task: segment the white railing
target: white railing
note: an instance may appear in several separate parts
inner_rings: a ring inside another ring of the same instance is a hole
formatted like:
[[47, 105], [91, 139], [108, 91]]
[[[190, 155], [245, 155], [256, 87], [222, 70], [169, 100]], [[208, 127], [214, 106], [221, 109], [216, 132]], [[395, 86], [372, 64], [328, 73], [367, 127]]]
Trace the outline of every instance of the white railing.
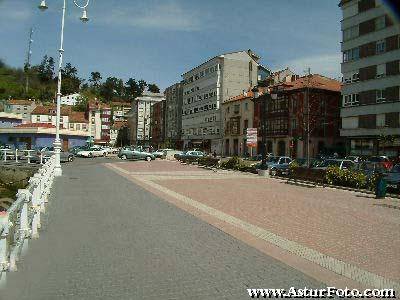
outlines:
[[44, 155], [41, 151], [40, 154], [36, 156], [32, 155], [36, 150], [21, 150], [17, 149], [13, 150], [9, 149], [1, 149], [2, 155], [2, 161], [7, 162], [14, 162], [14, 160], [17, 164], [20, 160], [27, 160], [28, 164], [32, 163], [32, 158], [37, 158], [38, 161], [33, 161], [34, 163], [38, 163], [42, 164], [50, 157], [46, 155]]
[[17, 195], [17, 199], [5, 213], [0, 216], [0, 288], [5, 282], [7, 271], [17, 271], [17, 266], [16, 264], [19, 259], [20, 255], [26, 251], [28, 244], [28, 240], [32, 238], [38, 238], [41, 225], [41, 214], [45, 212], [45, 208], [54, 178], [55, 158], [53, 155], [39, 170], [34, 176], [30, 178], [28, 186], [24, 189], [19, 189]]

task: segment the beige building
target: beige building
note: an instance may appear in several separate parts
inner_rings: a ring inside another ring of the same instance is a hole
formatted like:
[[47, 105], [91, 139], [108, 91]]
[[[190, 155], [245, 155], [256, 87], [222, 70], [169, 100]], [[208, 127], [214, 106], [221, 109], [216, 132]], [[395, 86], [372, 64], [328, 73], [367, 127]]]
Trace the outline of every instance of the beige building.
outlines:
[[248, 90], [257, 84], [258, 79], [259, 57], [250, 50], [223, 54], [216, 56], [183, 74], [182, 136], [183, 143], [185, 148], [202, 148], [206, 151], [222, 153], [223, 122], [221, 111], [221, 104], [231, 98], [243, 92]]
[[253, 127], [254, 109], [254, 104], [252, 100], [254, 95], [250, 90], [235, 97], [233, 97], [222, 103], [222, 112], [224, 124], [223, 149], [223, 154], [227, 156], [243, 156], [247, 154], [251, 154], [251, 149], [248, 148], [246, 144], [246, 130]]
[[31, 121], [31, 113], [35, 108], [38, 104], [34, 101], [30, 100], [24, 100], [12, 99], [7, 101], [5, 105], [4, 110], [6, 113], [13, 113], [22, 117], [24, 121], [29, 122]]

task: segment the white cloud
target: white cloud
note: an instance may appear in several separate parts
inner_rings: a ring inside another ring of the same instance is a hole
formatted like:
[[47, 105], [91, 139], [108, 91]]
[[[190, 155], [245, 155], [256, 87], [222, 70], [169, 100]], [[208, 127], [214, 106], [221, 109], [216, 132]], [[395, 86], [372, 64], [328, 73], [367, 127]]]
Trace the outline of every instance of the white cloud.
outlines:
[[103, 19], [110, 24], [115, 24], [136, 27], [155, 29], [186, 31], [190, 31], [199, 30], [201, 22], [199, 17], [196, 13], [186, 10], [177, 3], [173, 1], [168, 1], [170, 2], [160, 4], [156, 6], [153, 6], [140, 9], [115, 9], [109, 13], [111, 14]]
[[281, 65], [281, 68], [289, 67], [291, 69], [301, 76], [305, 74], [305, 71], [309, 68], [311, 68], [311, 73], [316, 73], [333, 78], [337, 78], [341, 76], [340, 66], [341, 60], [341, 56], [340, 51], [339, 53], [329, 54], [325, 54], [313, 56], [304, 57], [287, 61], [285, 64]]

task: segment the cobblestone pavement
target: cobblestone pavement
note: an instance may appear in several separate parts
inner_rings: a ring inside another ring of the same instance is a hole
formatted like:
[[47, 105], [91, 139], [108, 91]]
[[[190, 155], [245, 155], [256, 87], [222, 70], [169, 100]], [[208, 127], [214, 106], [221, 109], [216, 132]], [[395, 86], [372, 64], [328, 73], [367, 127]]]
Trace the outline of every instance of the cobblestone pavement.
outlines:
[[[63, 167], [64, 175], [56, 180], [40, 237], [30, 243], [27, 254], [18, 265], [20, 270], [8, 275], [6, 288], [0, 291], [0, 299], [15, 300], [94, 299], [248, 299], [246, 288], [256, 288], [321, 287], [325, 285], [246, 244], [173, 205], [105, 167], [101, 163], [113, 161], [100, 159], [79, 159]], [[145, 164], [141, 162], [125, 162], [139, 173], [157, 161]], [[176, 170], [180, 165], [168, 165], [168, 171]], [[196, 168], [192, 173], [205, 174], [202, 170]]]
[[[344, 262], [355, 268], [348, 277], [363, 283], [379, 280], [389, 281], [397, 286], [400, 279], [400, 203], [397, 199], [375, 200], [370, 196], [347, 191], [318, 187], [307, 187], [288, 184], [283, 180], [259, 178], [255, 175], [245, 175], [239, 172], [216, 173], [193, 166], [182, 165], [178, 162], [158, 161], [153, 164], [112, 164], [114, 169], [137, 182], [142, 182], [156, 190], [178, 199], [198, 209], [200, 205], [205, 205], [204, 213], [214, 214], [213, 209], [217, 211], [217, 219], [233, 224], [237, 231], [252, 225], [267, 230], [269, 234], [275, 234], [282, 239], [286, 239], [306, 248], [317, 251], [318, 255], [323, 255], [335, 259], [339, 263]], [[237, 218], [233, 222], [229, 222], [231, 217]], [[321, 265], [326, 265], [326, 261], [321, 261]], [[244, 221], [245, 225], [237, 223]]]

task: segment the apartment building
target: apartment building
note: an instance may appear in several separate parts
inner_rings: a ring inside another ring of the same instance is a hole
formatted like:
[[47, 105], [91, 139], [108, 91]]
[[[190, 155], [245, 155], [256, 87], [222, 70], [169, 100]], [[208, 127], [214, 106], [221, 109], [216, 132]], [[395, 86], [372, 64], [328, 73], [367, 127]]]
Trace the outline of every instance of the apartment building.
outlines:
[[30, 122], [31, 118], [31, 113], [35, 108], [38, 104], [34, 101], [30, 100], [11, 99], [5, 102], [4, 111], [7, 113], [13, 113], [22, 117], [23, 121], [28, 122]]
[[112, 120], [113, 122], [118, 121], [122, 121], [126, 120], [126, 116], [130, 110], [131, 108], [131, 103], [123, 102], [119, 102], [113, 101], [112, 103], [111, 101], [112, 116]]
[[165, 138], [169, 145], [177, 149], [182, 149], [181, 135], [182, 129], [182, 114], [183, 92], [183, 83], [177, 83], [165, 89], [164, 93], [166, 101], [165, 108]]
[[187, 72], [182, 75], [183, 81], [182, 129], [182, 138], [185, 148], [197, 148], [201, 147], [210, 152], [222, 153], [222, 135], [223, 125], [221, 111], [221, 104], [231, 98], [256, 85], [258, 80], [258, 75], [259, 57], [250, 50], [223, 54], [214, 57]]
[[89, 122], [89, 132], [90, 136], [94, 138], [94, 142], [98, 144], [108, 144], [110, 141], [111, 119], [111, 108], [109, 105], [102, 103], [99, 100], [95, 99], [89, 101], [87, 107], [86, 116]]
[[163, 145], [165, 141], [165, 112], [166, 100], [163, 100], [156, 103], [151, 106], [151, 142], [152, 146], [158, 149], [163, 146]]
[[[258, 128], [258, 132], [262, 134], [261, 118], [264, 113], [261, 102], [265, 101], [266, 107], [265, 117], [266, 119], [266, 149], [268, 153], [281, 156], [290, 156], [296, 158], [304, 158], [307, 154], [307, 137], [309, 136], [310, 157], [314, 157], [318, 154], [325, 153], [344, 152], [344, 144], [341, 139], [339, 134], [340, 122], [341, 83], [335, 80], [314, 73], [313, 75], [301, 77], [292, 81], [286, 81], [270, 87], [271, 97], [262, 94], [256, 101], [254, 115], [254, 127]], [[260, 143], [258, 148], [261, 148]]]
[[244, 156], [248, 154], [255, 154], [247, 147], [246, 138], [247, 128], [252, 128], [253, 126], [254, 105], [253, 101], [254, 93], [250, 91], [246, 91], [239, 95], [234, 97], [233, 97], [222, 103], [222, 112], [224, 121], [223, 154], [227, 156]]
[[400, 126], [399, 122], [400, 104], [400, 24], [384, 1], [376, 0], [342, 0], [339, 5], [342, 10], [343, 16], [341, 23], [341, 28], [343, 35], [342, 47], [343, 59], [341, 66], [343, 77], [341, 117], [342, 121], [341, 136], [346, 137], [348, 153], [362, 155], [385, 154], [391, 156], [399, 155], [400, 148]]
[[160, 93], [153, 93], [148, 91], [144, 91], [142, 96], [138, 97], [133, 101], [131, 109], [126, 115], [127, 119], [128, 132], [130, 143], [133, 145], [149, 145], [151, 137], [151, 106], [156, 103], [165, 100], [164, 94]]

